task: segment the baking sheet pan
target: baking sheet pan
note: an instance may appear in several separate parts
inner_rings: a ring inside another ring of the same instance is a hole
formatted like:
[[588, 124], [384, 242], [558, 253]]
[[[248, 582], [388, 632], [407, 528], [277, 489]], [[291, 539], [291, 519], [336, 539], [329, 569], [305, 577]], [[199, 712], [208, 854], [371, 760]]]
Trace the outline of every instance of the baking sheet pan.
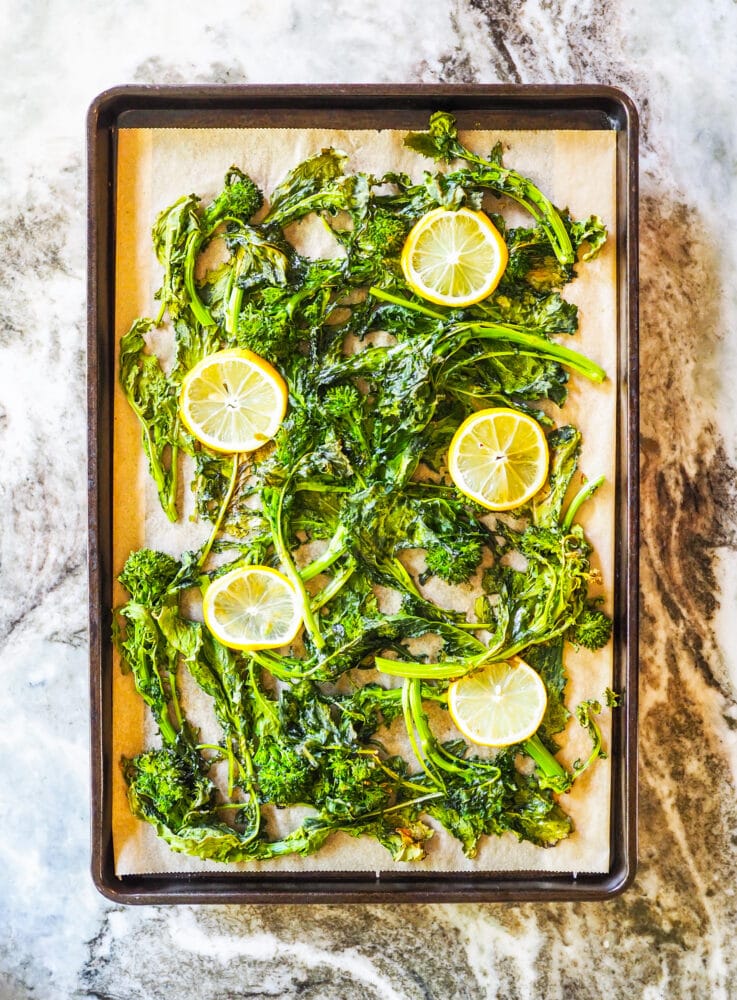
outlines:
[[[122, 901], [279, 901], [511, 899], [604, 897], [622, 889], [633, 876], [636, 850], [636, 714], [637, 512], [636, 115], [626, 96], [606, 88], [395, 87], [391, 88], [123, 88], [103, 94], [92, 106], [89, 119], [90, 241], [89, 351], [91, 680], [93, 704], [93, 876], [100, 891]], [[236, 876], [209, 872], [115, 877], [112, 858], [111, 788], [116, 766], [112, 748], [111, 688], [114, 677], [109, 638], [112, 575], [112, 399], [114, 387], [115, 187], [120, 130], [155, 128], [423, 128], [429, 113], [441, 106], [453, 111], [464, 128], [556, 130], [584, 129], [610, 133], [616, 142], [617, 202], [617, 420], [615, 558], [615, 689], [625, 691], [625, 707], [615, 714], [611, 748], [612, 778], [609, 871], [595, 875], [481, 872], [345, 872], [245, 872]]]

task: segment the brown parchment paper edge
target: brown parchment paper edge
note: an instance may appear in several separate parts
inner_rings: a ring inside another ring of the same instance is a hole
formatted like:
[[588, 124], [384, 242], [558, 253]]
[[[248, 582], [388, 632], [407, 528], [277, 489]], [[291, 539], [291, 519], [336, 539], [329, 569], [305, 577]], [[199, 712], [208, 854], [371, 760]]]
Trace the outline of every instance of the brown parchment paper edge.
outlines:
[[[160, 273], [149, 243], [154, 214], [185, 192], [196, 191], [206, 197], [216, 192], [231, 161], [243, 166], [268, 192], [294, 162], [325, 145], [335, 145], [349, 153], [349, 169], [405, 169], [416, 176], [431, 165], [401, 147], [402, 132], [299, 130], [122, 129], [118, 138], [116, 269], [116, 333], [118, 341], [135, 317], [152, 313]], [[475, 132], [464, 135], [469, 145], [483, 152], [499, 137], [508, 148], [507, 162], [536, 179], [558, 205], [568, 205], [577, 218], [596, 212], [609, 224], [610, 240], [600, 258], [579, 270], [580, 276], [565, 292], [580, 305], [581, 329], [573, 343], [613, 373], [616, 363], [615, 133], [602, 131]], [[601, 872], [608, 870], [610, 767], [604, 760], [561, 802], [573, 818], [577, 830], [567, 841], [548, 851], [511, 838], [486, 838], [476, 860], [465, 859], [456, 842], [437, 827], [427, 859], [412, 870], [458, 871]], [[186, 871], [402, 871], [409, 866], [391, 862], [383, 848], [372, 842], [336, 835], [318, 855], [255, 864], [220, 866], [171, 852], [150, 827], [131, 816], [120, 771], [116, 771], [113, 792], [113, 837], [117, 875]], [[177, 554], [190, 545], [182, 538], [182, 525], [170, 526], [159, 508], [141, 453], [139, 429], [117, 386], [114, 411], [114, 565], [117, 572], [131, 549], [146, 543]], [[614, 512], [615, 396], [613, 381], [596, 388], [573, 378], [568, 403], [557, 419], [576, 423], [585, 433], [581, 468], [589, 477], [605, 473], [608, 481], [582, 516], [582, 523], [595, 546], [607, 596], [613, 592]], [[113, 759], [132, 755], [151, 742], [150, 722], [129, 678], [121, 675], [115, 664], [113, 698]], [[570, 705], [586, 697], [599, 697], [612, 678], [611, 650], [596, 653], [568, 650], [567, 663], [571, 678], [567, 700]], [[573, 723], [561, 756], [569, 762], [586, 748]], [[202, 537], [202, 527], [186, 524], [187, 538]], [[601, 719], [606, 743], [610, 737], [610, 721], [607, 713]]]

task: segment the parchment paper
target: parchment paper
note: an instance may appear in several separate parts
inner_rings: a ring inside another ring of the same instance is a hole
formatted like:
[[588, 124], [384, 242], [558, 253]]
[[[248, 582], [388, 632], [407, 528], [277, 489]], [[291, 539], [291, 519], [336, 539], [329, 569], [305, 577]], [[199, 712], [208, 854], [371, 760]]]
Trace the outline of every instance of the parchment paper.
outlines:
[[[226, 169], [233, 163], [243, 168], [267, 194], [294, 164], [324, 147], [333, 145], [349, 154], [348, 170], [363, 169], [375, 174], [400, 169], [419, 179], [423, 170], [437, 167], [402, 146], [404, 131], [253, 129], [122, 129], [118, 135], [115, 321], [118, 341], [137, 317], [156, 314], [153, 292], [159, 287], [161, 270], [151, 248], [150, 230], [157, 213], [185, 193], [195, 192], [206, 201], [220, 190]], [[606, 609], [611, 615], [614, 572], [614, 498], [616, 374], [616, 213], [615, 132], [606, 131], [472, 131], [462, 135], [467, 145], [483, 154], [499, 139], [505, 144], [505, 163], [533, 178], [559, 207], [568, 206], [576, 219], [597, 213], [609, 227], [609, 241], [598, 259], [579, 267], [579, 277], [566, 288], [565, 296], [580, 306], [580, 331], [569, 343], [600, 363], [611, 377], [599, 387], [573, 375], [567, 405], [555, 415], [558, 423], [572, 422], [584, 432], [580, 471], [590, 479], [605, 474], [607, 481], [579, 518], [595, 550], [594, 565], [601, 570]], [[438, 826], [422, 863], [395, 863], [377, 842], [336, 834], [316, 855], [249, 864], [220, 865], [172, 852], [147, 824], [130, 815], [121, 770], [115, 770], [113, 793], [113, 840], [117, 875], [185, 871], [384, 871], [388, 870], [606, 872], [609, 866], [610, 761], [598, 761], [560, 801], [575, 823], [574, 834], [554, 848], [542, 849], [509, 836], [484, 838], [475, 860], [465, 858], [457, 841]], [[114, 571], [117, 575], [131, 550], [146, 545], [178, 555], [206, 538], [210, 529], [191, 520], [192, 500], [185, 468], [178, 525], [171, 525], [162, 511], [142, 453], [138, 424], [117, 383], [114, 410]], [[131, 756], [156, 742], [152, 723], [130, 677], [121, 674], [116, 656], [113, 686], [113, 756]], [[612, 644], [595, 653], [567, 648], [566, 662], [570, 679], [565, 698], [570, 707], [587, 698], [599, 698], [612, 681]], [[218, 728], [204, 694], [182, 677], [185, 708], [201, 727], [203, 740], [218, 739]], [[334, 252], [323, 244], [330, 236], [307, 221], [292, 228], [289, 237], [316, 256]], [[588, 739], [573, 719], [563, 735], [560, 757], [566, 764], [587, 753]], [[450, 588], [436, 584], [427, 592], [441, 603], [462, 608], [472, 597], [472, 587]], [[287, 832], [310, 810], [291, 809], [269, 819], [272, 834]], [[610, 738], [610, 713], [600, 716], [606, 747]], [[444, 713], [432, 717], [439, 736], [448, 725]], [[392, 728], [391, 739], [402, 747], [400, 719]], [[162, 348], [171, 334], [164, 329], [153, 336]], [[116, 583], [115, 603], [123, 603], [126, 595]]]

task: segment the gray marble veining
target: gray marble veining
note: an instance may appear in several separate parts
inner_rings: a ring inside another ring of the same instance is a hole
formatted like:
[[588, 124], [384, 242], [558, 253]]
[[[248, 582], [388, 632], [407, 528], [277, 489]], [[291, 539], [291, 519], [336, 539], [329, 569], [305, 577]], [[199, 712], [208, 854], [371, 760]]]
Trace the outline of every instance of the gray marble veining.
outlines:
[[[737, 388], [737, 264], [736, 7], [732, 0], [653, 2], [545, 0], [374, 0], [360, 8], [348, 0], [253, 0], [243, 5], [172, 3], [6, 0], [2, 10], [0, 108], [0, 500], [0, 633], [4, 710], [0, 738], [0, 1000], [100, 997], [152, 1000], [160, 997], [438, 998], [728, 998], [737, 996], [735, 784], [737, 773], [737, 656], [733, 639], [737, 590]], [[601, 82], [623, 86], [637, 101], [642, 115], [642, 500], [641, 863], [636, 883], [624, 896], [605, 904], [501, 906], [117, 908], [95, 893], [88, 874], [84, 379], [84, 111], [95, 93], [118, 82]]]

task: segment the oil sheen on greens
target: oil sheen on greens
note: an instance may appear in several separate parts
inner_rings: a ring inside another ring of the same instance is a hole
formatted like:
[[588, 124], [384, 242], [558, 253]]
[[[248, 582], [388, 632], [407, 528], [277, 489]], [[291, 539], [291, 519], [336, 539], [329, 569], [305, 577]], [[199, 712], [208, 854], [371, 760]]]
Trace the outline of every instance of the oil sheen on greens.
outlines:
[[[590, 757], [567, 770], [555, 759], [556, 739], [572, 714], [564, 701], [566, 643], [597, 649], [610, 639], [610, 622], [590, 597], [591, 549], [574, 515], [598, 484], [588, 484], [569, 502], [580, 449], [580, 432], [545, 415], [564, 405], [569, 377], [601, 382], [605, 372], [560, 339], [577, 331], [577, 310], [560, 293], [607, 239], [599, 218], [576, 221], [555, 207], [533, 183], [502, 163], [500, 147], [482, 156], [461, 145], [452, 116], [438, 111], [425, 132], [408, 134], [405, 144], [438, 164], [420, 175], [351, 173], [345, 153], [326, 148], [293, 168], [267, 199], [241, 168], [229, 168], [221, 193], [209, 205], [185, 195], [159, 215], [153, 229], [153, 246], [163, 270], [157, 317], [138, 320], [121, 342], [120, 381], [142, 430], [142, 443], [164, 512], [176, 521], [183, 457], [189, 456], [198, 517], [215, 527], [202, 549], [173, 556], [146, 549], [131, 553], [119, 577], [130, 598], [115, 614], [114, 641], [159, 730], [159, 745], [123, 762], [131, 808], [175, 850], [225, 863], [315, 852], [334, 832], [377, 838], [396, 862], [422, 859], [433, 831], [443, 826], [473, 858], [483, 836], [507, 834], [549, 848], [570, 834], [573, 826], [557, 798], [603, 750], [595, 718], [600, 705], [589, 701], [572, 710], [593, 739]], [[288, 384], [290, 407], [273, 443], [241, 461], [207, 451], [191, 438], [177, 417], [181, 378], [203, 356], [231, 345], [248, 348], [274, 363]], [[530, 506], [498, 521], [460, 495], [444, 473], [444, 457], [454, 431], [472, 411], [504, 405], [532, 414], [547, 428], [551, 453], [550, 484]], [[509, 266], [494, 295], [476, 306], [452, 312], [416, 299], [403, 280], [398, 258], [411, 224], [436, 206], [487, 210], [509, 245]], [[306, 601], [304, 641], [288, 651], [240, 653], [224, 647], [183, 610], [215, 575], [245, 564], [268, 564], [299, 574]], [[517, 652], [540, 672], [549, 693], [548, 711], [538, 735], [524, 744], [484, 755], [461, 740], [441, 741], [449, 679]], [[184, 711], [180, 692], [185, 671], [212, 701], [222, 735], [206, 746]], [[331, 231], [336, 252], [328, 259], [302, 256], [287, 238], [288, 227], [311, 214]], [[462, 615], [428, 599], [425, 585], [435, 580], [466, 588], [471, 607]], [[175, 363], [165, 367], [151, 350], [149, 333], [164, 324], [174, 338]], [[516, 201], [530, 216], [526, 226], [507, 226], [502, 198]], [[206, 271], [201, 255], [216, 242], [222, 263]], [[406, 757], [385, 749], [405, 730]], [[432, 658], [417, 653], [421, 636], [433, 650]]]

